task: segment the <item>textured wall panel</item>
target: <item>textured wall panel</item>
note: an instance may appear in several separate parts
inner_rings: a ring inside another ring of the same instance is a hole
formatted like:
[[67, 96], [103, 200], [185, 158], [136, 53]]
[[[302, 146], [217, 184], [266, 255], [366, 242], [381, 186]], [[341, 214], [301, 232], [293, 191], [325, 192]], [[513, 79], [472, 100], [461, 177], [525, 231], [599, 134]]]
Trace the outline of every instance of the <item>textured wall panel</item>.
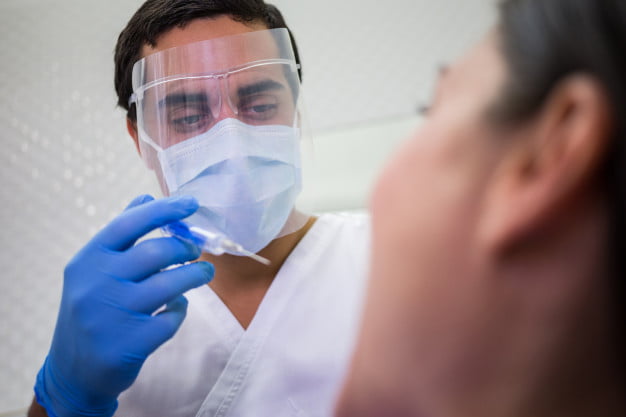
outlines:
[[[30, 402], [34, 377], [50, 343], [61, 289], [63, 267], [75, 252], [135, 195], [156, 190], [152, 177], [145, 169], [125, 131], [123, 113], [115, 108], [112, 75], [112, 52], [117, 35], [138, 5], [138, 0], [1, 0], [0, 7], [0, 142], [3, 148], [0, 154], [0, 224], [2, 228], [0, 262], [3, 272], [0, 283], [0, 412], [23, 408]], [[377, 167], [379, 160], [398, 140], [398, 129], [386, 129], [384, 124], [413, 113], [418, 101], [426, 99], [437, 64], [455, 54], [487, 28], [492, 2], [482, 0], [397, 1], [383, 2], [368, 0], [278, 0], [297, 37], [303, 55], [307, 101], [312, 128], [322, 139], [324, 150], [315, 164], [331, 179], [344, 175], [342, 161], [361, 153]], [[346, 177], [345, 187], [351, 187], [350, 200], [337, 200], [341, 193], [335, 189], [325, 195], [323, 186], [316, 191], [324, 209], [349, 209], [361, 204], [372, 174]], [[352, 133], [342, 140], [342, 131], [349, 128]], [[371, 130], [353, 127], [373, 126]]]

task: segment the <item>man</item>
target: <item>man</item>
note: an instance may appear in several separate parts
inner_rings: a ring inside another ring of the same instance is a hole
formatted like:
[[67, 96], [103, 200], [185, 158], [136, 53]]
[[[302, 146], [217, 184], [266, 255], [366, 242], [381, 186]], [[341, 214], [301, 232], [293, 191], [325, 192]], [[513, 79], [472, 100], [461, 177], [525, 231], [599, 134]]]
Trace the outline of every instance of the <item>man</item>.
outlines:
[[372, 274], [358, 347], [336, 416], [387, 417], [424, 416], [475, 417], [626, 416], [624, 357], [624, 228], [626, 87], [623, 48], [626, 43], [626, 8], [623, 2], [607, 0], [503, 0], [498, 28], [460, 60], [442, 73], [436, 97], [424, 123], [390, 163], [381, 178], [372, 199], [373, 237]]
[[[83, 248], [66, 268], [63, 297], [51, 349], [35, 385], [36, 399], [28, 415], [156, 416], [237, 416], [330, 415], [338, 386], [351, 350], [364, 281], [368, 242], [367, 219], [332, 215], [313, 217], [298, 212], [293, 205], [300, 188], [299, 135], [299, 62], [292, 38], [278, 9], [259, 0], [229, 1], [149, 0], [138, 10], [120, 36], [116, 50], [116, 85], [120, 105], [128, 110], [127, 127], [143, 160], [153, 169], [167, 199], [141, 197]], [[150, 231], [165, 226], [177, 236], [136, 241]], [[269, 260], [269, 267], [243, 255], [247, 250]], [[207, 236], [231, 239], [230, 243], [213, 247]]]

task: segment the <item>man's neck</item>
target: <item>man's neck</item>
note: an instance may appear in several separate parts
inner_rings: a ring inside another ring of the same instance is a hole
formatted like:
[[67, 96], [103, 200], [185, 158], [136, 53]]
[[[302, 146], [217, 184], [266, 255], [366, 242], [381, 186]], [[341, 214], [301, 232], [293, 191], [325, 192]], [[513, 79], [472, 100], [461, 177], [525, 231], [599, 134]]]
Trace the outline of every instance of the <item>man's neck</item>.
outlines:
[[244, 328], [248, 326], [254, 316], [259, 305], [272, 282], [287, 258], [317, 220], [313, 217], [309, 217], [304, 226], [294, 232], [274, 240], [258, 254], [270, 261], [270, 265], [266, 265], [247, 257], [225, 254], [220, 256], [216, 256], [206, 253], [202, 255], [201, 260], [213, 263], [215, 267], [215, 277], [209, 285], [231, 311]]

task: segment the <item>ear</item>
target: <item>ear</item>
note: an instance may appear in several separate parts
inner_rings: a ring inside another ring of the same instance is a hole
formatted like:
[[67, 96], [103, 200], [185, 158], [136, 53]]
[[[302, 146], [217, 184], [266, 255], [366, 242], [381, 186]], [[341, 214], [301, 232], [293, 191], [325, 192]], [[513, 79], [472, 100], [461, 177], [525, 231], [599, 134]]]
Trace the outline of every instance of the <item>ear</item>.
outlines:
[[592, 78], [584, 75], [573, 75], [557, 85], [547, 98], [544, 105], [532, 119], [513, 134], [513, 145], [508, 147], [487, 191], [487, 198], [479, 233], [483, 243], [497, 250], [506, 250], [523, 242], [530, 236], [549, 227], [566, 213], [592, 186], [611, 141], [612, 123], [611, 106], [602, 86]]
[[136, 122], [127, 117], [126, 120], [127, 131], [132, 138], [134, 142], [137, 151], [141, 156], [141, 153], [138, 140], [138, 132]]

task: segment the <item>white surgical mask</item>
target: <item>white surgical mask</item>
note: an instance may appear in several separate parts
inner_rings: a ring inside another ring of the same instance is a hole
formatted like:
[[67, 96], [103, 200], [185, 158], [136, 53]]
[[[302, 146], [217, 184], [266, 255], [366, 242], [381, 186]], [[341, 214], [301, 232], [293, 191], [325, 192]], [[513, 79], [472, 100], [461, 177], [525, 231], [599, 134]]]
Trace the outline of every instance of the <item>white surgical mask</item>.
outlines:
[[216, 231], [223, 234], [249, 251], [256, 253], [276, 238], [287, 220], [294, 206], [295, 200], [301, 189], [301, 171], [298, 129], [277, 125], [253, 126], [231, 118], [221, 121], [207, 132], [164, 149], [157, 150], [164, 180], [171, 195], [192, 195], [199, 201], [200, 207], [196, 213], [185, 220], [189, 224], [211, 231]]

